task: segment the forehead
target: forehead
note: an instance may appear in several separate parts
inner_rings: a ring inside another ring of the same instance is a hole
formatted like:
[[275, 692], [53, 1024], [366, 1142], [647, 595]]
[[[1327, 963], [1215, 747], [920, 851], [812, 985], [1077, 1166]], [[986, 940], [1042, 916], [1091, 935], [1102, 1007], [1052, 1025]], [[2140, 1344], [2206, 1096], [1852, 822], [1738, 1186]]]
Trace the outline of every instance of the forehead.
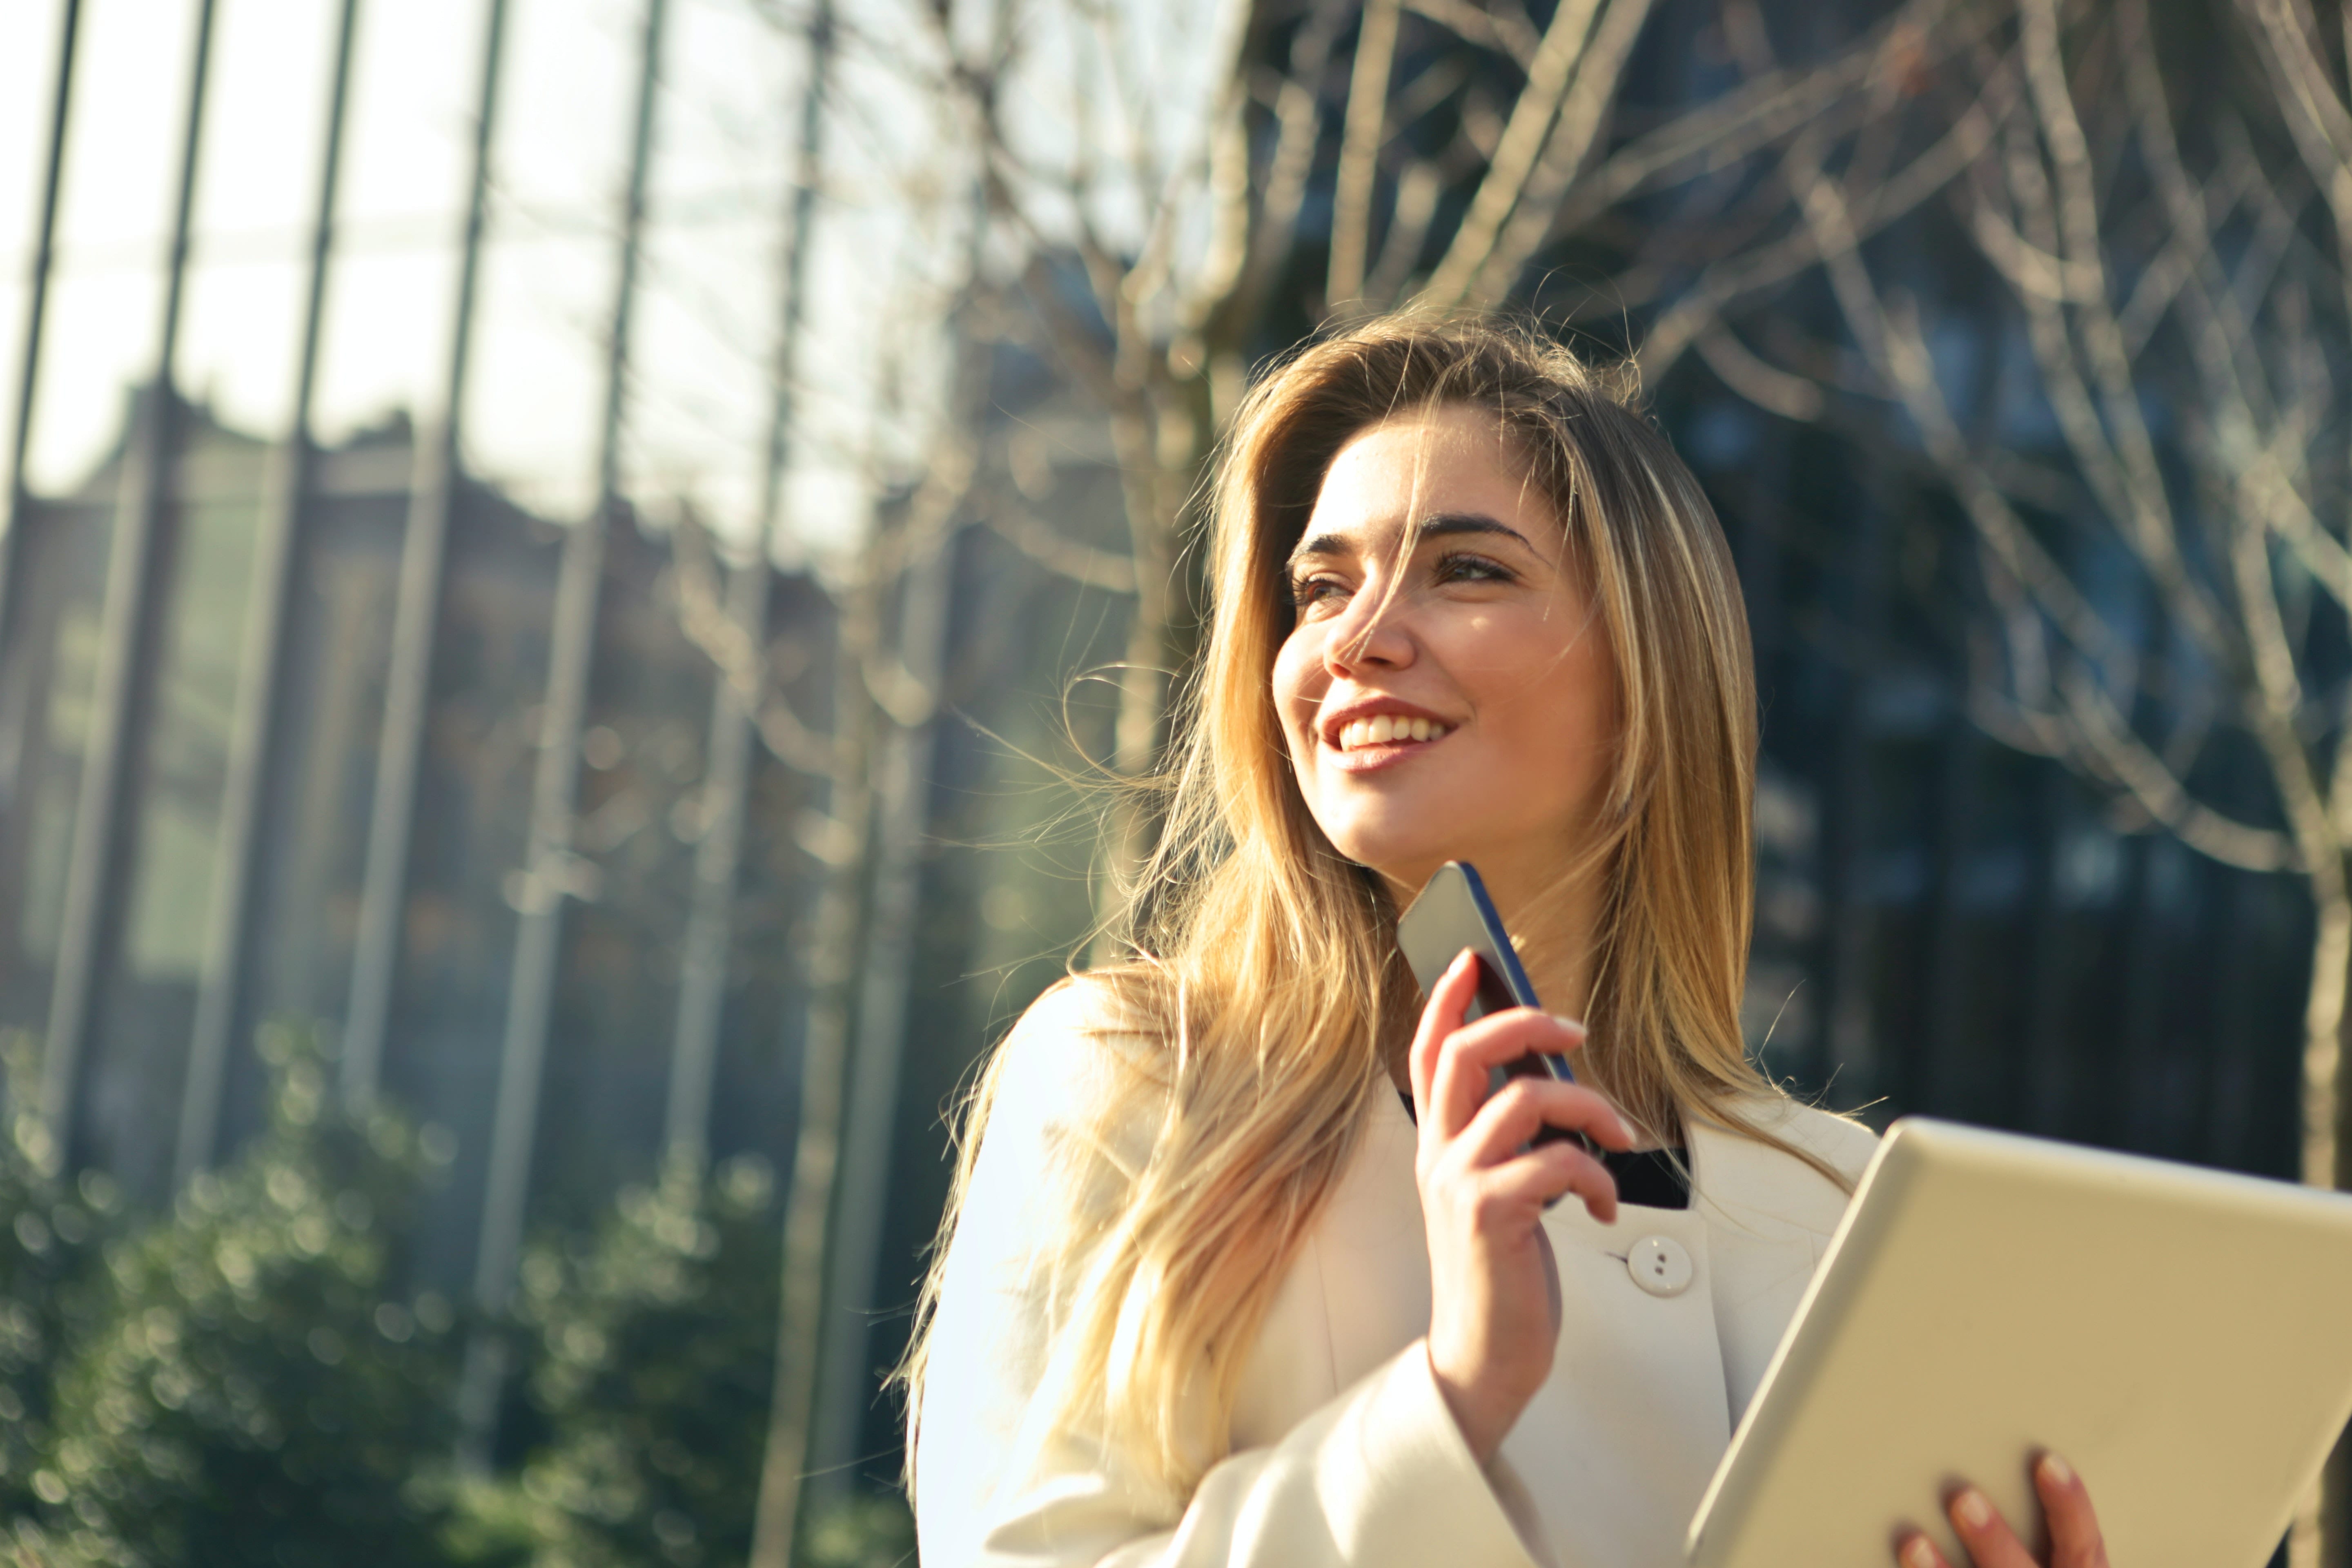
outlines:
[[1304, 534], [1310, 540], [1343, 539], [1370, 545], [1392, 536], [1411, 520], [1437, 512], [1490, 516], [1532, 539], [1558, 539], [1560, 526], [1514, 435], [1491, 413], [1465, 405], [1394, 416], [1359, 432], [1339, 449], [1327, 469]]

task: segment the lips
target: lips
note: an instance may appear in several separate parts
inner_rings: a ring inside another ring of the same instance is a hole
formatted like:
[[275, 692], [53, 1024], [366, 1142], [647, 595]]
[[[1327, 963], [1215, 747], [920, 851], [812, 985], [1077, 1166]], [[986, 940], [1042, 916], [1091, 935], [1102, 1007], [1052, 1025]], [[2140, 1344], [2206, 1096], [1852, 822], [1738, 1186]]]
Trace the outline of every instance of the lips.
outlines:
[[1444, 740], [1453, 731], [1445, 722], [1418, 712], [1369, 711], [1359, 709], [1352, 717], [1345, 710], [1323, 729], [1323, 764], [1339, 773], [1360, 776], [1408, 764]]

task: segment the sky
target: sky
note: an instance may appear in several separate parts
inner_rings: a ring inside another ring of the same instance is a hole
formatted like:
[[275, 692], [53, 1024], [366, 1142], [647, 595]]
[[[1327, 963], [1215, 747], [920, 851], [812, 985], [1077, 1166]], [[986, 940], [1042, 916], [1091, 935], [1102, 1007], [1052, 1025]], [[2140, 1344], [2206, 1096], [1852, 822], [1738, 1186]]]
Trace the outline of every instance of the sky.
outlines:
[[[808, 0], [672, 0], [623, 458], [625, 489], [657, 514], [684, 501], [730, 540], [755, 533], [763, 469], [784, 239], [807, 52], [800, 29]], [[644, 15], [641, 0], [511, 0], [494, 157], [494, 191], [462, 437], [468, 465], [557, 521], [584, 516], [594, 501], [599, 414]], [[485, 13], [483, 0], [362, 0], [314, 427], [331, 444], [403, 408], [434, 418], [441, 412]], [[197, 0], [84, 0], [57, 247], [26, 478], [36, 492], [65, 491], [85, 479], [119, 431], [126, 387], [151, 375], [159, 355], [163, 273], [188, 99]], [[823, 186], [801, 375], [802, 423], [780, 555], [826, 552], [855, 535], [877, 470], [907, 458], [908, 410], [882, 398], [893, 367], [936, 354], [940, 246], [923, 169], [937, 118], [895, 68], [852, 42], [842, 54]], [[179, 384], [232, 427], [268, 437], [288, 428], [339, 5], [331, 0], [218, 0], [178, 363]], [[0, 431], [13, 426], [62, 4], [16, 0], [0, 22]], [[848, 0], [854, 32], [887, 31], [898, 0]]]

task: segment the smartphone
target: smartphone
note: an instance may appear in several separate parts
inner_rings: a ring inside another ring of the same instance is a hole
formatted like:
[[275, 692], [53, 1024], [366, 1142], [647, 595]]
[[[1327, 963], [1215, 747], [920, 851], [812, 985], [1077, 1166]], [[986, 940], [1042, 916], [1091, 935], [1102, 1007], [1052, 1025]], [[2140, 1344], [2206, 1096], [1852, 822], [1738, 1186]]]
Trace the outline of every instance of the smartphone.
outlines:
[[[1465, 1022], [1514, 1006], [1540, 1007], [1502, 921], [1474, 868], [1465, 861], [1448, 861], [1433, 877], [1398, 921], [1398, 942], [1425, 999], [1458, 954], [1466, 949], [1474, 954], [1478, 971], [1476, 992], [1465, 1014]], [[1565, 1057], [1546, 1053], [1531, 1053], [1496, 1070], [1496, 1084], [1511, 1076], [1542, 1075], [1570, 1084], [1577, 1080]], [[1540, 1143], [1570, 1139], [1590, 1151], [1594, 1147], [1581, 1133], [1547, 1125], [1533, 1142]]]

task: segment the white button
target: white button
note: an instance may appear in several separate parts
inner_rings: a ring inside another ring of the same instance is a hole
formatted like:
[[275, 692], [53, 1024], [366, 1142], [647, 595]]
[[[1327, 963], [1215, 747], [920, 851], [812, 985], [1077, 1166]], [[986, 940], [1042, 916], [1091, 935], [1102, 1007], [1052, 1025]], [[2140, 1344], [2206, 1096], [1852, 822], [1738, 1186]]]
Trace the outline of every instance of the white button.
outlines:
[[1642, 1238], [1633, 1245], [1627, 1260], [1628, 1270], [1637, 1285], [1650, 1295], [1664, 1298], [1677, 1295], [1688, 1286], [1695, 1271], [1688, 1250], [1671, 1237], [1654, 1236]]

